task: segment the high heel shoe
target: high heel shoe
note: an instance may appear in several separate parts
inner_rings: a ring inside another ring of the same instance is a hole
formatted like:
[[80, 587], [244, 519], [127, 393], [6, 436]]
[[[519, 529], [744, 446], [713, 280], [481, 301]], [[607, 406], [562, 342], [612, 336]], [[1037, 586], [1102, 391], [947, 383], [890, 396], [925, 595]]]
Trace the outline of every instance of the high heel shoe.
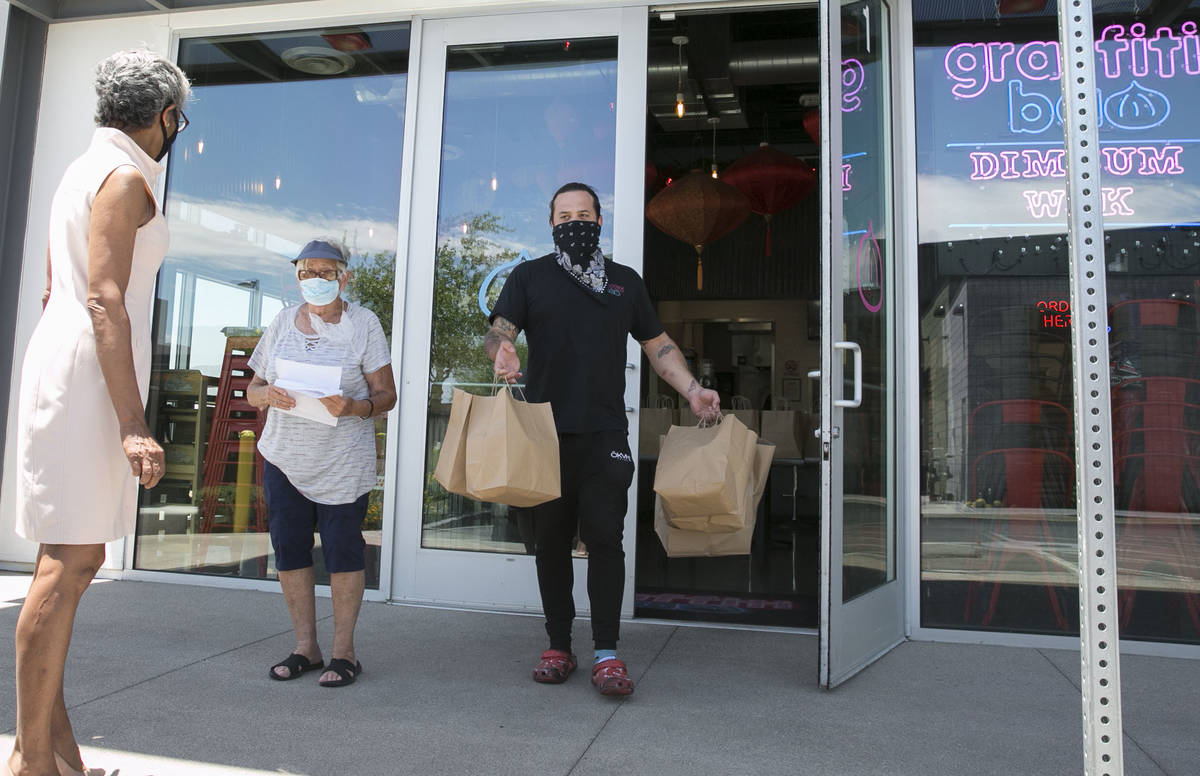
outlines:
[[99, 768], [91, 769], [84, 767], [84, 770], [76, 770], [69, 765], [62, 756], [55, 752], [55, 760], [60, 776], [105, 776], [105, 770]]

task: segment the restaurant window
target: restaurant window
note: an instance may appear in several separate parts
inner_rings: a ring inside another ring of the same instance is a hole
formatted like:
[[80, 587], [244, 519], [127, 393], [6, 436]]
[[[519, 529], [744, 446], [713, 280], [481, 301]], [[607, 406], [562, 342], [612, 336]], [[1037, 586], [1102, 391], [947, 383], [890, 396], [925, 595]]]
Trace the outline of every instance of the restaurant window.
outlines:
[[[178, 62], [194, 84], [186, 111], [191, 124], [170, 153], [165, 204], [172, 243], [159, 275], [154, 321], [154, 354], [147, 414], [151, 428], [166, 451], [167, 473], [157, 487], [141, 494], [134, 565], [138, 569], [274, 579], [275, 569], [261, 484], [262, 460], [255, 447], [265, 418], [245, 402], [244, 389], [252, 375], [245, 363], [266, 326], [286, 307], [300, 301], [291, 261], [305, 243], [317, 237], [336, 238], [350, 249], [352, 277], [348, 297], [377, 313], [390, 340], [410, 24], [394, 24], [194, 38], [181, 41]], [[382, 529], [385, 417], [377, 418], [377, 479], [363, 527], [367, 545], [367, 586], [378, 588]], [[314, 558], [319, 583], [327, 582], [318, 538]]]
[[[1016, 15], [990, 13], [976, 25], [945, 17], [932, 2], [916, 4], [915, 50], [918, 168], [921, 412], [921, 621], [925, 627], [989, 629], [1070, 635], [1078, 633], [1078, 575], [1071, 330], [1074, 314], [1069, 301], [1065, 169], [1055, 8]], [[1200, 285], [1200, 141], [1194, 134], [1200, 119], [1200, 41], [1197, 14], [1177, 4], [1154, 22], [1131, 13], [1095, 15], [1097, 97], [1108, 299], [1110, 364], [1082, 366], [1109, 373], [1111, 410], [1102, 420], [1112, 433], [1120, 626], [1124, 638], [1200, 643], [1200, 322], [1196, 298]]]

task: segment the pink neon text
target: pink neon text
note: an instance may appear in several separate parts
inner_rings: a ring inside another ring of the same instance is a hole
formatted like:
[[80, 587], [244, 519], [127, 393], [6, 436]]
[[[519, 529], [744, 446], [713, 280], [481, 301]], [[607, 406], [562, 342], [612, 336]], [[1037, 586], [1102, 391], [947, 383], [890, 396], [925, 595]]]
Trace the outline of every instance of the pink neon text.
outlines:
[[[972, 166], [970, 180], [991, 180], [997, 178], [1008, 180], [1027, 178], [1066, 178], [1064, 163], [1065, 150], [1059, 149], [1025, 149], [1020, 151], [1003, 151], [997, 152], [977, 151], [969, 154]], [[1179, 159], [1184, 147], [1175, 145], [1169, 145], [1159, 148], [1152, 146], [1109, 146], [1101, 149], [1102, 167], [1106, 173], [1117, 176], [1137, 175], [1142, 176], [1181, 175], [1185, 170]]]
[[[1167, 27], [1160, 27], [1148, 38], [1145, 24], [1111, 25], [1105, 28], [1094, 43], [1105, 78], [1116, 79], [1127, 73], [1135, 77], [1145, 76], [1152, 72], [1162, 79], [1170, 79], [1181, 73], [1200, 76], [1200, 37], [1196, 21], [1186, 21], [1180, 25], [1178, 33]], [[1029, 81], [1059, 80], [1060, 76], [1058, 41], [1033, 41], [1020, 45], [1010, 42], [993, 41], [957, 44], [947, 52], [944, 62], [945, 73], [954, 83], [950, 91], [957, 97], [967, 99], [978, 97], [993, 85], [1003, 85], [1008, 78], [1019, 77]]]

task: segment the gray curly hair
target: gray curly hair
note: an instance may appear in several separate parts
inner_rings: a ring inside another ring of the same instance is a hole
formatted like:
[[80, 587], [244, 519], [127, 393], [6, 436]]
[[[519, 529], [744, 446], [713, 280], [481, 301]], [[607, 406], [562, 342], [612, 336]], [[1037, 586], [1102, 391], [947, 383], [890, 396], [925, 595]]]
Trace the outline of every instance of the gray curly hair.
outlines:
[[190, 84], [186, 76], [179, 67], [148, 50], [128, 50], [115, 53], [98, 64], [94, 84], [98, 99], [95, 120], [97, 126], [127, 130], [140, 129], [154, 124], [157, 117], [167, 106], [173, 104], [181, 108], [189, 96]]

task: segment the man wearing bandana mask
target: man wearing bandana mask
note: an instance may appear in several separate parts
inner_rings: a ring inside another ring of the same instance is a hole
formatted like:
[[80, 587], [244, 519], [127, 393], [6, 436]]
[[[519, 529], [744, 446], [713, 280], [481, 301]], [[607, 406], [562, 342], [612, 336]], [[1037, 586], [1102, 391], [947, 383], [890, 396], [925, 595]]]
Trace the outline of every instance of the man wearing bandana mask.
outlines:
[[720, 413], [718, 393], [698, 385], [678, 348], [659, 321], [642, 280], [633, 269], [604, 258], [598, 243], [603, 222], [596, 192], [582, 183], [567, 183], [556, 192], [549, 206], [555, 252], [517, 266], [511, 273], [492, 312], [485, 347], [497, 377], [512, 383], [523, 377], [514, 342], [520, 331], [525, 331], [530, 351], [525, 393], [530, 401], [551, 403], [559, 438], [562, 497], [530, 509], [534, 523], [536, 567], [550, 645], [533, 671], [535, 682], [563, 683], [578, 665], [570, 643], [574, 616], [572, 551], [575, 532], [588, 549], [588, 589], [595, 654], [591, 681], [601, 694], [621, 697], [634, 691], [626, 666], [616, 655], [625, 572], [622, 533], [634, 465], [628, 441], [624, 398], [627, 336], [635, 337], [659, 376], [683, 395], [697, 417], [712, 418]]

